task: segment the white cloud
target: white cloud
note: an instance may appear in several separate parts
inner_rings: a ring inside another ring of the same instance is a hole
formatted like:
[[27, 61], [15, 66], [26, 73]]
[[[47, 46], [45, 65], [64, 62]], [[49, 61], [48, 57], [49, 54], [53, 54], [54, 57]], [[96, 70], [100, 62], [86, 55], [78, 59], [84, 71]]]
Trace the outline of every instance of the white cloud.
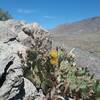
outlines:
[[29, 9], [18, 9], [17, 12], [20, 13], [29, 14], [37, 12], [35, 11], [37, 10]]
[[51, 16], [43, 16], [44, 18], [49, 19], [55, 19], [57, 17]]

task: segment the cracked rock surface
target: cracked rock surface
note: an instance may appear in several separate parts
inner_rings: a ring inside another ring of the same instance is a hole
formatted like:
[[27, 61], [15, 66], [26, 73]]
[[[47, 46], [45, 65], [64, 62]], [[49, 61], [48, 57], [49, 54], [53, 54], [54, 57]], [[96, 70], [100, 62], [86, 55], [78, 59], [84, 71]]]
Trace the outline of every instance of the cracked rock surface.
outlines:
[[[22, 66], [21, 59], [18, 55], [19, 51], [25, 61], [26, 57], [26, 51], [30, 49], [31, 48], [39, 47], [42, 51], [45, 47], [45, 50], [48, 50], [50, 47], [50, 43], [51, 43], [48, 38], [49, 37], [49, 33], [44, 29], [40, 27], [40, 26], [35, 23], [31, 24], [28, 24], [22, 21], [9, 20], [7, 21], [0, 21], [0, 100], [31, 100], [31, 97], [35, 95], [37, 92], [36, 87], [27, 79], [25, 77], [24, 79]], [[40, 95], [41, 100], [42, 100], [42, 97]]]

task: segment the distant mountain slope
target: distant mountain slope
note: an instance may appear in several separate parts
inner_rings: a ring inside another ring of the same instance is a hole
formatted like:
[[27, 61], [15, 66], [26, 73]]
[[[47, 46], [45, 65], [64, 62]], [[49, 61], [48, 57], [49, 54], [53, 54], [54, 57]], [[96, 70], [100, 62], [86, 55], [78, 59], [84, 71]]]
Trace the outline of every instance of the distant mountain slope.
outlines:
[[100, 32], [100, 16], [96, 17], [94, 17], [82, 20], [82, 21], [77, 22], [69, 24], [64, 24], [60, 25], [50, 31], [57, 33], [84, 33], [82, 32], [88, 33], [86, 32], [90, 33], [93, 32], [91, 33], [95, 32], [98, 33], [96, 32]]
[[77, 47], [90, 52], [93, 53], [99, 54], [100, 56], [100, 16], [96, 17], [94, 17], [85, 19], [81, 21], [76, 22], [69, 24], [64, 24], [60, 25], [55, 28], [51, 30], [50, 31], [55, 34], [53, 34], [54, 36], [54, 40], [56, 44], [62, 44], [63, 42], [64, 46], [69, 47], [74, 47], [78, 48]]

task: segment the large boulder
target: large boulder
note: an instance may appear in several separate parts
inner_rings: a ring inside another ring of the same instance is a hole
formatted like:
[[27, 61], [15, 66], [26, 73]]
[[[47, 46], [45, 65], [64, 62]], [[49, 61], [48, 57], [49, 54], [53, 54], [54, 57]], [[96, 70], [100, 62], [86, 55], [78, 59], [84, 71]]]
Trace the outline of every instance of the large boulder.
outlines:
[[[27, 54], [26, 51], [31, 49], [32, 48], [38, 48], [41, 50], [48, 51], [51, 47], [51, 40], [49, 39], [49, 35], [48, 31], [47, 31], [41, 27], [37, 24], [36, 23], [30, 24], [28, 24], [22, 21], [9, 20], [7, 21], [1, 21], [0, 24], [0, 100], [29, 100], [37, 94], [37, 90], [36, 88], [28, 79], [24, 78], [23, 73], [23, 69], [24, 67], [21, 61], [23, 60], [26, 61]], [[22, 57], [21, 59], [19, 55], [19, 53]], [[42, 98], [41, 95], [38, 97]]]
[[12, 49], [7, 45], [3, 43], [1, 43], [0, 46], [0, 57], [1, 55], [0, 62], [0, 71], [1, 69], [0, 76], [0, 92], [1, 90], [0, 95], [0, 99], [3, 100], [8, 100], [6, 99], [10, 100], [12, 98], [16, 97], [21, 98], [16, 95], [19, 95], [21, 91], [20, 91], [24, 86], [23, 71], [22, 71], [20, 58], [18, 57], [17, 53], [13, 52], [13, 49]]

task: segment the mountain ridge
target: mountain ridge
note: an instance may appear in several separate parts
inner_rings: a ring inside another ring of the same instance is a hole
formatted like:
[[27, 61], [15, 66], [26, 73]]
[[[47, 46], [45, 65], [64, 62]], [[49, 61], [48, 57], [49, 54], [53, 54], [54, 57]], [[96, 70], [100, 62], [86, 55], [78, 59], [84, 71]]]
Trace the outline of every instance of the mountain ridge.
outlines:
[[87, 32], [91, 33], [92, 32], [93, 33], [94, 32], [98, 33], [96, 32], [100, 32], [100, 16], [94, 16], [96, 17], [92, 17], [90, 18], [84, 19], [80, 21], [75, 22], [68, 24], [65, 23], [65, 24], [58, 25], [58, 26], [50, 30], [50, 31], [58, 34], [61, 33], [73, 33], [78, 32], [82, 33], [83, 32], [87, 33]]

